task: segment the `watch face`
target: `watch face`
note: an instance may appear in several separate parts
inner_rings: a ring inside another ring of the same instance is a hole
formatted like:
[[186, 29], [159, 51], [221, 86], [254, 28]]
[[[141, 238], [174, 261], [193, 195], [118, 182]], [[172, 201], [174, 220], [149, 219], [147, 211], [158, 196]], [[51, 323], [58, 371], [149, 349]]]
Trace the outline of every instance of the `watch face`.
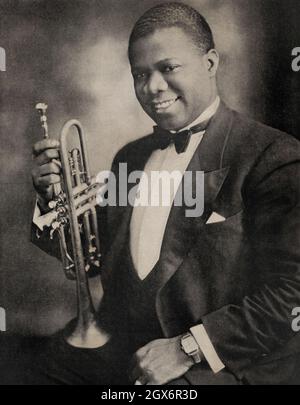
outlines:
[[186, 354], [190, 354], [189, 355], [193, 353], [198, 352], [199, 348], [195, 340], [191, 335], [187, 335], [182, 338], [182, 342], [181, 342], [183, 350], [184, 350]]

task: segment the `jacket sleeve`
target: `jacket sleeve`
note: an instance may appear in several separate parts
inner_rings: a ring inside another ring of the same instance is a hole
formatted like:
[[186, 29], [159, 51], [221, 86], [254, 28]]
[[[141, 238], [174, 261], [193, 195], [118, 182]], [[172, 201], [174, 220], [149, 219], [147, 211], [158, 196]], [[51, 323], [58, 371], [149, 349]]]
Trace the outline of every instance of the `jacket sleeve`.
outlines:
[[276, 350], [284, 347], [296, 334], [292, 328], [293, 317], [292, 312], [293, 308], [300, 306], [300, 253], [299, 249], [300, 233], [299, 187], [300, 171], [300, 163], [299, 142], [284, 142], [274, 141], [264, 152], [249, 175], [243, 191], [248, 220], [247, 233], [253, 258], [251, 271], [259, 278], [258, 286], [252, 296], [245, 296], [238, 305], [227, 305], [201, 318], [205, 328], [218, 354], [228, 369], [238, 376], [242, 376], [242, 371], [253, 363]]

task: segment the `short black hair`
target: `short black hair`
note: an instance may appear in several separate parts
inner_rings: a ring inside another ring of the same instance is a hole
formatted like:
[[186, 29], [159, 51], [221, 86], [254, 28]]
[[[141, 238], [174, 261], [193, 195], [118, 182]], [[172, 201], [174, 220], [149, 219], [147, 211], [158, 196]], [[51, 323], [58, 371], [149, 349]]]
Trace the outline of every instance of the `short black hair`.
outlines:
[[193, 8], [183, 3], [171, 2], [158, 5], [150, 9], [143, 14], [135, 24], [132, 31], [129, 39], [128, 54], [130, 61], [131, 59], [132, 46], [135, 41], [152, 33], [157, 29], [167, 28], [176, 26], [182, 28], [186, 33], [190, 35], [193, 42], [197, 47], [204, 54], [215, 47], [213, 36], [211, 29], [205, 18], [197, 11]]

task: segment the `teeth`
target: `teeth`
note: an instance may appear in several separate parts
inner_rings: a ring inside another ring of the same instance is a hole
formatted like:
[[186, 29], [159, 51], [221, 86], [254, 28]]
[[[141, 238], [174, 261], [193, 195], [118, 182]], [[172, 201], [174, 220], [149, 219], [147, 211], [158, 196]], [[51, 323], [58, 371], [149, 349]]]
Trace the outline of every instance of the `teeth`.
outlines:
[[155, 103], [154, 105], [155, 109], [165, 109], [171, 106], [171, 105], [175, 103], [176, 99], [172, 99], [174, 100], [170, 100], [163, 102], [159, 103]]

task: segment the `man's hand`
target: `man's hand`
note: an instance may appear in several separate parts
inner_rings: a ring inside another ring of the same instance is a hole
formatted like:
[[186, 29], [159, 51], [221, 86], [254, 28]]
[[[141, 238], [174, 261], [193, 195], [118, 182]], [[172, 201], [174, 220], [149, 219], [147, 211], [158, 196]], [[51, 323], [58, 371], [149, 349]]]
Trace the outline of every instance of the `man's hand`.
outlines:
[[60, 178], [61, 166], [59, 158], [59, 141], [52, 139], [45, 139], [38, 142], [33, 146], [34, 166], [32, 170], [32, 178], [33, 184], [37, 192], [43, 201], [39, 200], [40, 203], [44, 203], [45, 208], [48, 202], [52, 200], [53, 194], [53, 184], [60, 182]]
[[182, 351], [180, 344], [181, 336], [169, 339], [161, 339], [150, 342], [135, 353], [133, 360], [133, 368], [131, 373], [132, 381], [134, 381], [136, 385], [162, 385], [182, 376], [187, 372], [194, 363], [194, 361]]

